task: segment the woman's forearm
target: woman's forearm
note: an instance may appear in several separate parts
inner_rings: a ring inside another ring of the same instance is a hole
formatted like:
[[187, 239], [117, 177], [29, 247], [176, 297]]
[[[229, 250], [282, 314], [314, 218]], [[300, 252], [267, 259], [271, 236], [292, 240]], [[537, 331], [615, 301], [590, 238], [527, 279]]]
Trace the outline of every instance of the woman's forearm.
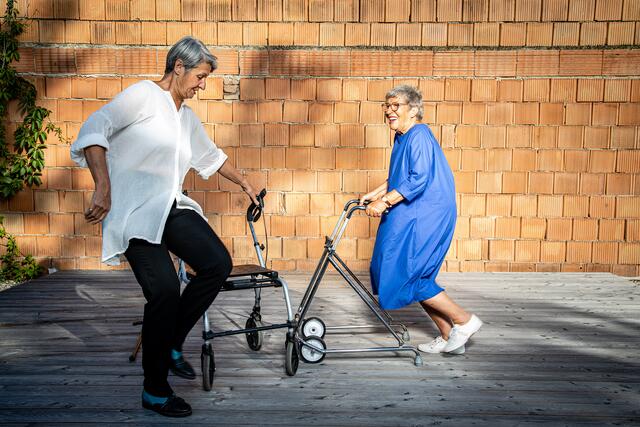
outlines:
[[95, 184], [96, 188], [100, 186], [110, 186], [110, 182], [106, 159], [106, 150], [103, 146], [93, 145], [84, 149], [85, 158]]
[[390, 205], [395, 205], [401, 202], [404, 198], [401, 193], [400, 193], [396, 190], [392, 190], [383, 196], [385, 200], [387, 200]]
[[235, 168], [234, 168], [227, 159], [223, 164], [218, 171], [222, 176], [239, 185], [244, 188], [247, 182], [246, 178]]
[[110, 193], [111, 189], [106, 158], [106, 149], [101, 146], [93, 145], [84, 149], [85, 157], [95, 184], [95, 190], [89, 207], [85, 212], [85, 217], [91, 224], [96, 224], [104, 220], [111, 208], [111, 200]]
[[387, 192], [388, 185], [388, 181], [386, 179], [382, 184], [373, 191], [374, 194], [375, 192], [376, 197], [379, 197], [383, 195]]

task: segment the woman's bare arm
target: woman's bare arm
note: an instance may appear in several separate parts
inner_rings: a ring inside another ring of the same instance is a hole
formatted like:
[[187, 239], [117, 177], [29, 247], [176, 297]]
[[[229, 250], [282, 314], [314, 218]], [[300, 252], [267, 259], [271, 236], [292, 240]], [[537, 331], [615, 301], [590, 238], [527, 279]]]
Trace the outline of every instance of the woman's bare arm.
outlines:
[[103, 146], [93, 145], [84, 149], [85, 157], [95, 185], [95, 190], [89, 207], [84, 214], [87, 221], [95, 225], [105, 219], [111, 207], [110, 189], [110, 182], [106, 159], [106, 150]]

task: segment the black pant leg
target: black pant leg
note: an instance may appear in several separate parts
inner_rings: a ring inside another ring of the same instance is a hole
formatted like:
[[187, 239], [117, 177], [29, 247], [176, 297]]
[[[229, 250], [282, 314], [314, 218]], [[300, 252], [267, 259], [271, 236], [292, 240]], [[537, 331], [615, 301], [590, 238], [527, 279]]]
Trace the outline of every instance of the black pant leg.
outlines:
[[173, 342], [180, 310], [180, 284], [172, 261], [165, 243], [153, 244], [140, 239], [132, 239], [125, 254], [147, 301], [144, 308], [144, 315], [142, 331], [142, 364], [144, 372], [144, 386], [146, 391], [157, 396], [168, 396], [173, 393], [167, 381], [170, 358], [170, 352]]
[[187, 263], [196, 272], [196, 277], [187, 285], [180, 298], [180, 305], [173, 345], [176, 349], [180, 350], [185, 339], [190, 331], [214, 300], [222, 286], [227, 279], [232, 269], [232, 261], [229, 253], [222, 242], [203, 218], [193, 210], [187, 209], [176, 209], [171, 212], [163, 237], [168, 249]]

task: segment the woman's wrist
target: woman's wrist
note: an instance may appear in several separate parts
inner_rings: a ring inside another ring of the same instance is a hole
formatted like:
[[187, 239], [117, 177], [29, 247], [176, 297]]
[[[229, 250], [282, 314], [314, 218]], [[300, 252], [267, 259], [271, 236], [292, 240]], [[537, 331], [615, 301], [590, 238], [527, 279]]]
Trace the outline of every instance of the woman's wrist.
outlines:
[[388, 194], [384, 194], [380, 199], [386, 206], [388, 208], [390, 208], [394, 205], [388, 200], [387, 195]]

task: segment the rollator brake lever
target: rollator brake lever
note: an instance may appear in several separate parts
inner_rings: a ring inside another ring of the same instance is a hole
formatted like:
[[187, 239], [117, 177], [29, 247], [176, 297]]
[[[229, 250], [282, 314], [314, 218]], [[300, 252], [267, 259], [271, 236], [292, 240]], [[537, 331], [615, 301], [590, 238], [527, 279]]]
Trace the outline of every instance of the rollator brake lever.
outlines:
[[262, 191], [256, 196], [257, 200], [258, 198], [259, 206], [252, 202], [250, 206], [248, 207], [247, 212], [247, 222], [256, 222], [260, 218], [262, 211], [264, 207], [264, 198], [267, 193], [266, 189], [262, 189]]

